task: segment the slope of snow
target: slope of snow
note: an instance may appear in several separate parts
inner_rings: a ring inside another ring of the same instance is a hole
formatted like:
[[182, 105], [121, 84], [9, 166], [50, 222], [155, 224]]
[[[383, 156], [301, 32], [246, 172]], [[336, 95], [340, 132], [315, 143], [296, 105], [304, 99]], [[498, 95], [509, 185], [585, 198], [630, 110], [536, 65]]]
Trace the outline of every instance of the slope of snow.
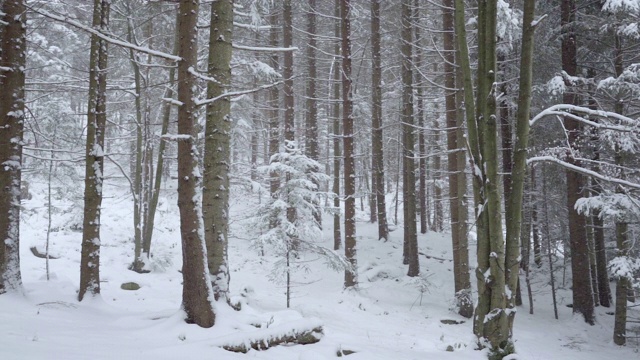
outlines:
[[[419, 237], [420, 251], [433, 257], [420, 256], [422, 276], [409, 279], [402, 263], [402, 226], [392, 232], [388, 242], [377, 241], [376, 225], [358, 221], [358, 257], [360, 286], [357, 291], [343, 291], [343, 274], [327, 269], [319, 259], [303, 255], [297, 260], [306, 262], [309, 272], [293, 274], [292, 308], [287, 310], [284, 286], [268, 281], [275, 260], [267, 249], [264, 257], [259, 256], [251, 241], [257, 237], [250, 216], [258, 195], [235, 189], [232, 206], [233, 219], [229, 252], [232, 297], [244, 304], [240, 313], [220, 304], [216, 327], [205, 329], [183, 323], [180, 305], [181, 290], [179, 221], [174, 188], [164, 190], [152, 246], [154, 256], [151, 274], [139, 274], [127, 270], [133, 255], [132, 206], [123, 186], [106, 185], [102, 221], [101, 296], [81, 303], [76, 301], [79, 272], [81, 233], [72, 229], [82, 211], [71, 202], [58, 200], [55, 205], [66, 210], [53, 215], [56, 232], [51, 234], [51, 253], [61, 257], [50, 261], [51, 281], [45, 279], [45, 259], [35, 258], [29, 250], [30, 245], [44, 250], [47, 220], [44, 184], [31, 184], [35, 196], [24, 204], [22, 229], [22, 270], [25, 294], [0, 295], [0, 360], [59, 359], [244, 359], [313, 360], [334, 359], [340, 350], [356, 351], [347, 357], [352, 360], [419, 359], [485, 359], [484, 351], [476, 351], [471, 322], [452, 312], [453, 281], [450, 237], [446, 234], [430, 233]], [[599, 308], [596, 326], [587, 326], [566, 307], [571, 298], [567, 290], [559, 292], [560, 321], [554, 320], [549, 291], [544, 277], [534, 278], [535, 315], [529, 315], [527, 298], [516, 318], [515, 337], [518, 354], [511, 359], [569, 359], [592, 360], [637, 357], [637, 344], [620, 349], [611, 342], [613, 317], [604, 312], [613, 310]], [[221, 345], [246, 342], [255, 338], [294, 329], [313, 328], [319, 324], [324, 326], [324, 336], [317, 344], [277, 346], [268, 350], [237, 354], [221, 349]], [[332, 247], [331, 218], [325, 217], [325, 246]], [[142, 285], [138, 291], [120, 290], [121, 283], [134, 281]], [[442, 319], [465, 321], [458, 325], [443, 325]]]

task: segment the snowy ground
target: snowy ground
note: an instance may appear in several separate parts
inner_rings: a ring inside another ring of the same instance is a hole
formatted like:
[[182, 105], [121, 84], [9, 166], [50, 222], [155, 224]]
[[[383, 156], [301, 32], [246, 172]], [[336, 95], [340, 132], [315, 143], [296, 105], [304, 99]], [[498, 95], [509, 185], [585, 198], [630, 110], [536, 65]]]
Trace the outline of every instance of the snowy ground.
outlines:
[[[132, 259], [132, 207], [124, 187], [108, 186], [105, 191], [102, 233], [101, 298], [80, 303], [76, 301], [79, 272], [81, 233], [72, 229], [74, 221], [81, 221], [78, 204], [56, 200], [55, 205], [68, 211], [54, 215], [50, 254], [61, 257], [50, 261], [52, 279], [47, 281], [45, 275], [45, 260], [32, 256], [29, 246], [44, 248], [47, 220], [44, 185], [31, 184], [34, 198], [24, 203], [21, 257], [25, 296], [0, 296], [0, 360], [27, 359], [237, 359], [248, 358], [285, 360], [292, 359], [310, 360], [333, 359], [341, 349], [355, 351], [348, 359], [485, 359], [484, 353], [475, 350], [470, 322], [450, 310], [453, 292], [451, 262], [420, 256], [422, 278], [409, 278], [401, 261], [402, 229], [394, 230], [388, 243], [375, 240], [376, 227], [363, 221], [357, 224], [360, 290], [353, 292], [342, 291], [343, 274], [331, 271], [310, 256], [308, 273], [295, 274], [292, 308], [286, 310], [284, 288], [268, 280], [274, 259], [268, 256], [261, 258], [251, 246], [254, 226], [248, 219], [257, 197], [239, 193], [233, 195], [233, 237], [230, 244], [231, 292], [246, 303], [240, 313], [221, 307], [217, 325], [210, 330], [183, 323], [179, 309], [181, 293], [179, 222], [174, 190], [167, 190], [162, 199], [153, 245], [154, 271], [148, 274], [139, 274], [126, 270]], [[560, 292], [560, 320], [554, 321], [550, 295], [544, 279], [534, 281], [535, 315], [529, 315], [527, 299], [516, 317], [515, 336], [518, 355], [512, 359], [572, 359], [589, 360], [638, 358], [639, 345], [633, 339], [627, 348], [616, 347], [611, 340], [613, 317], [599, 307], [596, 326], [587, 326], [565, 306], [570, 300], [569, 292]], [[318, 322], [324, 326], [324, 336], [319, 343], [311, 345], [280, 346], [264, 351], [251, 351], [244, 355], [221, 350], [220, 345], [246, 340], [259, 334], [297, 327], [312, 326]], [[450, 239], [447, 234], [430, 233], [419, 237], [420, 252], [444, 259], [451, 259]], [[142, 287], [136, 291], [121, 290], [119, 285], [129, 281], [138, 282]], [[463, 320], [461, 325], [444, 325], [442, 319]], [[324, 245], [331, 247], [331, 232], [328, 228]], [[261, 324], [260, 330], [250, 324]]]

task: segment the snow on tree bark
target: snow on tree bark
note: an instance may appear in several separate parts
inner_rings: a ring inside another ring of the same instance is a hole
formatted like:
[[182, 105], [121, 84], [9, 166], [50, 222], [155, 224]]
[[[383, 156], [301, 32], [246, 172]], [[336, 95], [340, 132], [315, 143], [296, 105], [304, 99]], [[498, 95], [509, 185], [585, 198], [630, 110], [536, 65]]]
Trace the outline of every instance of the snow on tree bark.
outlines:
[[178, 101], [182, 104], [178, 110], [178, 133], [180, 137], [178, 141], [178, 204], [180, 215], [180, 227], [182, 242], [183, 263], [182, 268], [183, 283], [182, 306], [186, 314], [186, 321], [204, 327], [212, 327], [216, 321], [213, 306], [214, 297], [207, 262], [207, 253], [203, 223], [201, 199], [198, 193], [201, 185], [201, 176], [198, 166], [198, 152], [196, 144], [197, 133], [195, 129], [196, 119], [196, 106], [195, 99], [196, 79], [191, 70], [196, 66], [197, 52], [197, 22], [199, 6], [199, 0], [180, 0], [177, 26], [178, 38], [178, 55], [181, 59], [178, 63]]
[[[207, 105], [206, 112], [203, 205], [203, 209], [206, 243], [208, 251], [208, 259], [209, 271], [212, 277], [212, 282], [215, 300], [221, 299], [228, 301], [229, 274], [227, 260], [229, 216], [229, 189], [231, 121], [230, 114], [231, 102], [229, 97], [225, 97]], [[209, 60], [208, 76], [216, 80], [207, 82], [207, 98], [214, 98], [228, 91], [231, 84], [231, 69], [230, 64], [232, 51], [233, 13], [233, 0], [224, 0], [211, 3], [211, 20], [209, 44]]]
[[19, 246], [21, 183], [22, 161], [22, 146], [25, 106], [25, 77], [24, 70], [26, 62], [26, 9], [24, 0], [7, 0], [2, 2], [0, 9], [0, 33], [1, 39], [0, 50], [0, 113], [0, 190], [0, 207], [2, 214], [0, 218], [0, 294], [12, 291], [20, 291], [22, 284], [20, 268]]
[[[89, 81], [86, 152], [83, 231], [80, 272], [80, 284], [78, 296], [78, 300], [82, 301], [86, 294], [95, 295], [100, 293], [100, 234], [104, 160], [104, 143], [106, 120], [106, 95], [108, 42], [93, 34], [91, 38]], [[110, 0], [94, 0], [92, 27], [107, 31], [109, 24]]]

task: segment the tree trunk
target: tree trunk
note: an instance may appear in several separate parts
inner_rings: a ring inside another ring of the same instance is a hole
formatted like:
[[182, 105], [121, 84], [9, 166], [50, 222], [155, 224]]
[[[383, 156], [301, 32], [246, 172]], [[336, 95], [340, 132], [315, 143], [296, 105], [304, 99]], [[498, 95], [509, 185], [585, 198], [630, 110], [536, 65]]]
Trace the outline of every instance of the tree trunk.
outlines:
[[0, 194], [0, 207], [2, 214], [0, 218], [0, 238], [2, 242], [0, 246], [0, 294], [8, 292], [21, 291], [22, 283], [20, 268], [19, 243], [22, 157], [22, 144], [25, 108], [25, 76], [24, 71], [26, 64], [26, 9], [24, 0], [4, 0], [0, 8], [0, 41], [0, 89], [0, 140], [0, 161], [3, 165], [0, 172], [0, 186], [3, 190]]
[[[149, 208], [145, 222], [146, 223], [143, 240], [143, 252], [148, 259], [150, 256], [150, 250], [157, 208], [164, 170], [166, 141], [163, 136], [167, 134], [171, 117], [172, 104], [167, 102], [163, 105], [162, 114], [162, 125], [158, 148], [155, 177], [153, 186], [151, 192]], [[175, 69], [173, 66], [169, 71], [169, 83], [163, 95], [164, 99], [172, 99], [174, 95], [173, 87], [175, 83]], [[177, 35], [174, 39], [173, 50], [172, 54], [176, 54], [178, 50]]]
[[[583, 176], [573, 171], [565, 170], [567, 185], [567, 202], [571, 259], [571, 266], [573, 282], [573, 312], [582, 314], [586, 322], [593, 325], [595, 318], [589, 264], [589, 254], [586, 239], [586, 224], [585, 217], [577, 212], [574, 207], [577, 200], [582, 197], [584, 182]], [[577, 52], [576, 35], [574, 31], [574, 26], [576, 7], [575, 0], [563, 0], [561, 4], [561, 25], [564, 32], [562, 39], [562, 69], [570, 76], [577, 76]], [[570, 118], [564, 118], [565, 128], [568, 132], [569, 147], [576, 149], [581, 130], [579, 122]], [[576, 95], [568, 92], [563, 97], [564, 103], [578, 105], [578, 100]], [[568, 153], [568, 162], [574, 165], [578, 165], [572, 153]]]
[[[507, 295], [507, 303], [509, 340], [512, 334], [517, 302], [514, 295], [519, 284], [520, 255], [520, 237], [522, 233], [523, 209], [523, 200], [527, 168], [526, 162], [530, 127], [529, 123], [532, 86], [533, 66], [534, 34], [536, 25], [534, 24], [535, 0], [526, 0], [524, 4], [524, 11], [522, 41], [518, 103], [516, 118], [515, 140], [512, 163], [510, 167], [511, 173], [508, 186], [509, 194], [505, 208], [506, 216], [506, 249], [505, 260]], [[527, 230], [527, 242], [529, 235]]]
[[[427, 167], [426, 146], [424, 124], [425, 117], [424, 104], [424, 86], [421, 80], [422, 74], [417, 70], [415, 76], [416, 80], [417, 120], [418, 129], [416, 129], [418, 140], [418, 149], [417, 153], [419, 158], [418, 163], [418, 206], [420, 214], [420, 233], [423, 234], [427, 233], [428, 229], [426, 190], [427, 183], [426, 175]], [[420, 0], [414, 0], [413, 7], [413, 18], [412, 18], [415, 36], [415, 61], [414, 66], [420, 70], [423, 66], [423, 47], [421, 39], [421, 30], [420, 21], [421, 17], [420, 10]], [[450, 55], [445, 52], [446, 56]], [[451, 57], [455, 56], [451, 53]]]
[[198, 158], [196, 122], [196, 106], [195, 101], [196, 79], [190, 70], [196, 66], [197, 54], [197, 24], [199, 0], [180, 0], [177, 28], [179, 42], [178, 55], [181, 59], [178, 63], [178, 100], [181, 104], [178, 110], [178, 203], [180, 215], [180, 226], [182, 242], [183, 262], [182, 270], [183, 280], [182, 307], [186, 313], [186, 321], [204, 327], [214, 326], [215, 318], [213, 307], [214, 294], [211, 285], [209, 271], [206, 265], [207, 251], [205, 242], [201, 199], [198, 193], [201, 185], [201, 176], [198, 167]]
[[[628, 291], [633, 290], [630, 275], [617, 277], [616, 292], [614, 330], [613, 337], [615, 345], [626, 345], [626, 340], [627, 310]], [[628, 222], [624, 213], [615, 217], [615, 227], [617, 251], [617, 257], [625, 259], [628, 259], [631, 248], [631, 242], [628, 235]], [[621, 36], [615, 34], [615, 49], [616, 51], [614, 61], [615, 75], [618, 79], [622, 74], [623, 70], [623, 57]], [[624, 154], [617, 143], [615, 149], [615, 164], [622, 169], [624, 168]], [[614, 107], [614, 111], [619, 114], [623, 114], [623, 105], [622, 101], [616, 101]], [[624, 180], [625, 177], [624, 170], [621, 170], [619, 177]], [[623, 189], [617, 187], [616, 192], [621, 194], [625, 193]]]
[[[279, 88], [274, 86], [269, 89], [269, 98], [268, 102], [269, 112], [269, 155], [271, 156], [279, 152], [280, 121], [279, 116]], [[271, 9], [271, 13], [269, 16], [270, 29], [269, 34], [269, 42], [271, 47], [278, 47], [279, 43], [278, 36], [278, 17], [274, 9]], [[280, 187], [280, 180], [277, 172], [270, 172], [270, 195], [274, 199]], [[269, 57], [269, 66], [278, 71], [279, 64], [277, 52], [273, 52]], [[273, 222], [269, 225], [273, 228], [277, 225]]]
[[341, 38], [342, 60], [342, 82], [343, 128], [344, 166], [345, 217], [344, 221], [345, 231], [345, 255], [351, 267], [345, 271], [345, 277], [344, 284], [345, 288], [352, 288], [357, 286], [356, 232], [355, 215], [355, 170], [354, 147], [354, 130], [352, 86], [351, 31], [350, 15], [351, 9], [350, 0], [342, 0], [340, 4], [341, 8]]
[[[144, 261], [142, 257], [143, 240], [142, 235], [143, 224], [141, 207], [142, 203], [143, 161], [143, 121], [144, 113], [142, 75], [140, 69], [139, 62], [133, 49], [129, 49], [129, 55], [130, 61], [134, 74], [135, 98], [135, 102], [136, 121], [135, 126], [136, 132], [135, 155], [135, 162], [132, 191], [133, 195], [134, 209], [133, 220], [134, 218], [134, 259], [130, 269], [139, 273], [143, 271], [144, 265]], [[127, 40], [132, 43], [136, 43], [134, 32], [134, 28], [131, 18], [127, 23]]]
[[[317, 44], [316, 37], [317, 28], [316, 23], [316, 0], [308, 0], [309, 11], [307, 13], [307, 34], [308, 38], [307, 47], [307, 60], [308, 74], [306, 90], [306, 108], [305, 147], [305, 154], [310, 158], [317, 161], [319, 159], [318, 138], [318, 121], [316, 81], [317, 76], [316, 55], [316, 48]], [[316, 206], [316, 210], [313, 214], [318, 225], [322, 228], [322, 214], [319, 206]], [[319, 190], [321, 184], [315, 183]], [[319, 199], [314, 200], [319, 201]]]
[[[332, 191], [335, 195], [333, 204], [336, 209], [333, 218], [333, 226], [334, 250], [339, 250], [342, 242], [341, 237], [340, 200], [340, 179], [341, 159], [340, 134], [341, 136], [340, 121], [341, 114], [340, 111], [340, 105], [341, 99], [340, 95], [341, 67], [339, 59], [341, 58], [341, 43], [336, 41], [334, 47], [334, 59], [332, 67], [333, 75], [333, 80], [332, 84], [333, 88], [332, 98], [333, 102], [332, 111], [333, 122], [332, 126], [333, 140], [333, 178]], [[335, 0], [334, 15], [336, 19], [334, 29], [334, 35], [337, 39], [341, 39], [341, 22], [337, 20], [341, 18], [341, 0]], [[340, 69], [337, 68], [340, 64]]]
[[[230, 113], [231, 103], [230, 97], [224, 97], [207, 105], [206, 109], [203, 204], [204, 233], [208, 255], [208, 267], [211, 278], [215, 300], [229, 301], [228, 289], [229, 285], [228, 254], [229, 200], [230, 181], [229, 183], [230, 159], [231, 123]], [[233, 0], [221, 0], [211, 3], [211, 17], [208, 62], [208, 76], [216, 80], [207, 82], [207, 98], [214, 98], [228, 92], [231, 84], [231, 67], [233, 23]]]
[[385, 192], [384, 165], [382, 117], [382, 82], [381, 49], [380, 14], [380, 0], [371, 0], [371, 35], [372, 57], [372, 167], [372, 192], [375, 197], [375, 201], [377, 209], [378, 233], [378, 238], [386, 241], [389, 235], [386, 206]]
[[[81, 256], [80, 283], [78, 298], [81, 302], [87, 292], [92, 295], [100, 294], [100, 278], [99, 274], [100, 262], [100, 221], [103, 185], [103, 175], [104, 155], [103, 151], [106, 119], [106, 91], [107, 69], [107, 42], [94, 35], [91, 38], [89, 81], [89, 96], [87, 122], [86, 160], [85, 173], [84, 206], [83, 234]], [[110, 0], [94, 0], [93, 27], [107, 32], [109, 21]]]
[[455, 64], [456, 60], [456, 53], [454, 35], [453, 0], [446, 0], [444, 4], [443, 17], [443, 48], [445, 56], [445, 83], [446, 93], [445, 97], [448, 161], [448, 175], [450, 214], [450, 222], [452, 239], [454, 271], [455, 299], [458, 313], [463, 316], [469, 318], [473, 315], [473, 302], [471, 298], [470, 282], [468, 264], [467, 227], [466, 205], [464, 198], [466, 185], [464, 146], [464, 139], [459, 138], [462, 132], [462, 113], [457, 111], [458, 108], [462, 109], [462, 99], [460, 92], [453, 90], [457, 88], [462, 89], [462, 74], [456, 74]]
[[415, 173], [413, 122], [413, 83], [412, 60], [412, 0], [402, 0], [402, 7], [401, 49], [402, 55], [402, 102], [403, 154], [403, 190], [404, 222], [405, 263], [409, 265], [408, 276], [419, 276], [419, 267], [417, 237], [416, 218]]

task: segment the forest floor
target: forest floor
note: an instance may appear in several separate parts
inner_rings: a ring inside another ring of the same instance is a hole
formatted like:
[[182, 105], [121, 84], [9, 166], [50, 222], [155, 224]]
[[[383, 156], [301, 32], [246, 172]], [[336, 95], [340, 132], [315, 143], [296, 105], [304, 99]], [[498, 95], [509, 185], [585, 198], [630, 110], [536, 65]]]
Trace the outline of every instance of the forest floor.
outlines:
[[[363, 214], [357, 226], [359, 288], [355, 291], [343, 291], [343, 273], [330, 270], [316, 256], [304, 255], [298, 260], [309, 268], [293, 274], [293, 291], [290, 310], [286, 308], [285, 287], [270, 278], [276, 259], [271, 255], [260, 256], [251, 241], [257, 237], [251, 211], [256, 208], [257, 195], [237, 190], [232, 197], [232, 219], [229, 258], [232, 297], [244, 304], [238, 313], [220, 304], [217, 325], [208, 330], [185, 324], [180, 310], [181, 288], [181, 251], [178, 212], [174, 190], [165, 190], [159, 207], [152, 249], [154, 255], [150, 274], [138, 274], [126, 269], [133, 259], [132, 230], [132, 205], [125, 186], [106, 186], [102, 219], [101, 296], [78, 304], [76, 298], [79, 275], [81, 232], [76, 230], [81, 221], [81, 203], [70, 201], [68, 194], [58, 194], [52, 224], [49, 253], [60, 258], [50, 260], [50, 281], [46, 279], [45, 260], [34, 256], [29, 249], [32, 245], [44, 252], [47, 224], [46, 186], [32, 183], [33, 199], [24, 202], [23, 219], [21, 230], [24, 295], [0, 295], [0, 360], [52, 359], [154, 359], [240, 359], [309, 360], [334, 359], [341, 350], [356, 351], [347, 358], [354, 360], [455, 359], [485, 359], [485, 352], [475, 350], [471, 321], [460, 317], [452, 310], [453, 286], [450, 235], [433, 232], [419, 236], [420, 252], [429, 256], [420, 256], [421, 277], [408, 278], [402, 260], [402, 228], [395, 229], [386, 243], [376, 239], [376, 225], [367, 223]], [[639, 342], [633, 338], [627, 347], [617, 347], [612, 341], [613, 309], [597, 308], [597, 323], [589, 327], [567, 307], [571, 298], [569, 290], [559, 290], [559, 320], [554, 319], [547, 272], [541, 270], [533, 273], [534, 316], [528, 313], [529, 305], [526, 296], [516, 318], [514, 334], [517, 352], [511, 359], [535, 359], [590, 360], [638, 358]], [[250, 350], [246, 355], [222, 350], [223, 345], [314, 326], [322, 323], [324, 335], [317, 344], [277, 346], [265, 351]], [[332, 248], [331, 218], [325, 217], [325, 239], [321, 245]], [[135, 291], [121, 290], [121, 283], [135, 281], [142, 287]], [[440, 322], [448, 318], [462, 323], [451, 326]], [[562, 271], [558, 271], [558, 283], [562, 285]]]

